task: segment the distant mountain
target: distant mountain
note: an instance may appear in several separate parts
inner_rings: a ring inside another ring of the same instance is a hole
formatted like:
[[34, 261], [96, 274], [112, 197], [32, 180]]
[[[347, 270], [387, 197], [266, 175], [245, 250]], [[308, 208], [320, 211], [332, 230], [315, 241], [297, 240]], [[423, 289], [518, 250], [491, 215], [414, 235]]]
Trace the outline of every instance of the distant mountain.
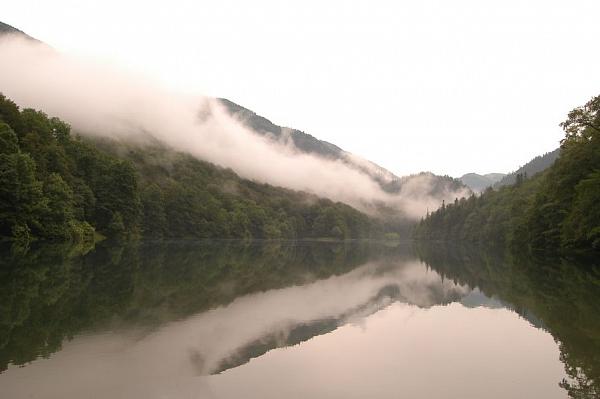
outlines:
[[0, 33], [19, 33], [24, 34], [23, 32], [13, 27], [12, 26], [2, 22], [0, 22]]
[[3, 34], [16, 34], [21, 35], [26, 38], [36, 41], [38, 41], [38, 40], [28, 35], [22, 31], [12, 26], [7, 24], [0, 21], [0, 35]]
[[458, 179], [465, 185], [475, 192], [482, 192], [488, 187], [498, 188], [504, 186], [511, 185], [515, 183], [518, 174], [523, 174], [529, 178], [551, 166], [559, 156], [560, 148], [553, 151], [536, 157], [515, 171], [508, 174], [498, 173], [491, 173], [483, 175], [475, 173], [467, 173]]
[[219, 98], [218, 100], [231, 114], [235, 116], [245, 124], [256, 132], [265, 135], [271, 135], [276, 139], [283, 139], [288, 135], [296, 147], [301, 151], [307, 153], [314, 153], [326, 158], [337, 159], [343, 155], [344, 151], [334, 144], [320, 140], [311, 135], [295, 129], [287, 128], [276, 125], [264, 117], [259, 115], [252, 111], [227, 99]]
[[532, 177], [537, 174], [552, 166], [560, 154], [560, 147], [555, 150], [536, 157], [515, 171], [505, 176], [500, 180], [494, 184], [494, 188], [498, 188], [504, 186], [515, 184], [517, 175], [521, 174], [528, 177]]
[[266, 118], [244, 107], [224, 98], [217, 99], [232, 115], [259, 134], [265, 135], [277, 141], [285, 141], [290, 140], [297, 149], [301, 152], [312, 154], [325, 158], [333, 160], [341, 160], [356, 169], [370, 176], [384, 187], [389, 184], [400, 179], [399, 177], [386, 169], [372, 162], [350, 153], [333, 144], [326, 141], [320, 140], [311, 135], [296, 129], [284, 127], [276, 125]]
[[475, 192], [482, 192], [488, 187], [492, 186], [506, 176], [506, 174], [500, 173], [491, 173], [482, 175], [475, 173], [467, 173], [459, 178], [460, 181], [471, 189]]
[[449, 176], [441, 176], [426, 172], [400, 177], [373, 162], [346, 151], [335, 145], [326, 141], [320, 140], [311, 135], [296, 129], [279, 126], [267, 119], [244, 107], [224, 98], [217, 99], [228, 111], [235, 118], [258, 133], [269, 137], [275, 141], [291, 142], [297, 150], [304, 153], [311, 154], [327, 159], [342, 161], [351, 167], [369, 176], [381, 186], [387, 193], [399, 193], [403, 187], [416, 180], [428, 180], [427, 191], [421, 194], [437, 197], [441, 197], [450, 192], [469, 190], [462, 182]]
[[260, 183], [240, 177], [232, 171], [177, 151], [150, 137], [142, 144], [95, 137], [78, 137], [64, 121], [30, 109], [21, 110], [18, 105], [0, 93], [0, 241], [9, 240], [27, 244], [32, 238], [76, 242], [93, 242], [96, 232], [110, 238], [142, 237], [149, 238], [185, 238], [284, 239], [333, 237], [337, 239], [382, 237], [386, 232], [399, 234], [397, 230], [383, 231], [389, 221], [377, 220], [343, 203], [320, 198], [316, 195]]
[[[402, 219], [406, 225], [426, 213], [426, 209], [435, 209], [444, 201], [448, 202], [468, 195], [472, 192], [461, 182], [448, 176], [439, 176], [426, 172], [403, 177], [398, 176], [377, 164], [352, 153], [346, 151], [332, 143], [321, 140], [300, 130], [276, 125], [266, 118], [244, 107], [226, 99], [217, 99], [229, 114], [258, 134], [285, 145], [298, 152], [307, 154], [344, 164], [369, 178], [380, 187], [384, 193], [378, 193], [373, 199], [366, 193], [364, 198], [350, 203], [371, 214], [381, 216], [386, 220], [395, 217]], [[7, 24], [0, 23], [0, 35], [4, 33], [23, 35], [29, 38], [25, 33]], [[325, 195], [324, 193], [311, 191], [312, 194], [319, 196]]]
[[[577, 107], [568, 113], [568, 118], [562, 125], [565, 131], [565, 137], [560, 144], [560, 149], [536, 158], [518, 170], [515, 183], [509, 186], [500, 187], [496, 190], [486, 190], [479, 198], [472, 197], [441, 208], [430, 214], [419, 223], [414, 230], [415, 238], [430, 240], [464, 241], [504, 248], [520, 254], [530, 251], [554, 257], [569, 253], [600, 252], [600, 134], [600, 94], [581, 106]], [[598, 259], [598, 255], [581, 259]], [[594, 264], [586, 263], [591, 269]]]

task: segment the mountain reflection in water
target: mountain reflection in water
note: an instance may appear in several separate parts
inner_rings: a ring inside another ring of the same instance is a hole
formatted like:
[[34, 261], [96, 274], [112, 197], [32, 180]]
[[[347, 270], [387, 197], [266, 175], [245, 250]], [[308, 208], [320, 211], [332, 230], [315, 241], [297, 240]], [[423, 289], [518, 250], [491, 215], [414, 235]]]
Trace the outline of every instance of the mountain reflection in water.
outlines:
[[572, 397], [596, 397], [598, 390], [599, 325], [597, 309], [599, 294], [596, 269], [561, 261], [551, 264], [493, 256], [474, 249], [417, 246], [408, 243], [391, 246], [373, 242], [278, 242], [251, 243], [225, 242], [173, 242], [101, 245], [85, 254], [64, 246], [44, 246], [24, 252], [3, 252], [1, 268], [2, 322], [0, 326], [0, 389], [9, 397], [108, 397], [138, 398], [166, 397], [263, 398], [274, 397], [433, 397], [565, 397], [565, 388]]

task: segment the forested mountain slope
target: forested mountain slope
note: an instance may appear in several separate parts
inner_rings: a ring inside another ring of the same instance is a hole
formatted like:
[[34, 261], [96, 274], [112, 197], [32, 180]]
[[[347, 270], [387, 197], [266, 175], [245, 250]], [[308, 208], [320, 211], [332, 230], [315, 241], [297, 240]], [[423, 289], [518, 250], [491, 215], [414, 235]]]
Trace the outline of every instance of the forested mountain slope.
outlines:
[[0, 33], [16, 33], [25, 35], [23, 32], [7, 24], [0, 21]]
[[131, 144], [105, 139], [85, 139], [71, 135], [69, 124], [31, 109], [20, 110], [16, 104], [0, 95], [0, 237], [26, 241], [33, 237], [64, 240], [89, 240], [96, 230], [108, 236], [186, 237], [193, 238], [279, 238], [322, 237], [345, 238], [371, 237], [383, 233], [383, 224], [348, 206], [311, 195], [242, 179], [232, 171], [172, 150], [158, 142]]
[[317, 139], [313, 136], [296, 129], [286, 128], [276, 125], [266, 118], [257, 114], [254, 112], [231, 101], [220, 97], [218, 101], [225, 106], [228, 111], [242, 121], [256, 132], [265, 135], [270, 135], [275, 139], [283, 139], [285, 135], [289, 135], [296, 148], [303, 152], [316, 154], [323, 157], [334, 159], [340, 158], [344, 152], [341, 148], [331, 143]]
[[449, 176], [439, 176], [429, 172], [424, 172], [407, 176], [400, 177], [379, 165], [375, 163], [348, 152], [333, 144], [326, 141], [320, 140], [311, 135], [296, 129], [283, 127], [275, 124], [266, 118], [229, 100], [221, 98], [217, 100], [237, 119], [254, 130], [258, 134], [264, 135], [276, 141], [291, 142], [298, 151], [319, 156], [328, 159], [341, 161], [353, 168], [365, 174], [379, 184], [382, 189], [389, 193], [399, 193], [406, 184], [410, 185], [412, 180], [421, 179], [426, 176], [430, 184], [428, 195], [439, 197], [440, 203], [444, 194], [451, 191], [464, 190], [468, 188], [457, 179], [453, 179]]
[[555, 150], [536, 157], [519, 168], [515, 171], [503, 177], [501, 180], [494, 184], [494, 188], [498, 188], [503, 186], [515, 184], [518, 175], [522, 175], [525, 177], [532, 177], [550, 167], [560, 155], [560, 147]]
[[290, 140], [299, 151], [316, 155], [325, 158], [336, 160], [341, 160], [355, 168], [370, 176], [381, 184], [385, 184], [399, 179], [399, 177], [382, 167], [372, 162], [360, 158], [343, 150], [337, 146], [326, 141], [320, 140], [311, 135], [296, 129], [287, 128], [276, 125], [266, 118], [229, 100], [221, 98], [219, 102], [235, 117], [251, 128], [257, 133], [267, 136], [277, 141], [281, 141]]
[[[103, 154], [129, 161], [140, 176], [147, 176], [139, 171], [150, 167], [151, 159], [143, 152], [152, 152], [154, 157], [164, 157], [170, 162], [191, 164], [193, 159], [188, 153], [195, 157], [193, 171], [211, 164], [200, 160], [207, 160], [215, 164], [233, 168], [235, 173], [252, 180], [252, 185], [259, 181], [303, 191], [349, 204], [382, 220], [392, 220], [406, 231], [426, 210], [436, 208], [443, 200], [448, 201], [468, 194], [468, 188], [457, 179], [425, 172], [400, 178], [378, 165], [300, 131], [281, 127], [245, 108], [224, 99], [217, 101], [222, 107], [209, 100], [204, 104], [200, 101], [178, 98], [174, 102], [165, 101], [164, 92], [142, 84], [143, 89], [135, 88], [135, 99], [125, 100], [125, 106], [116, 106], [110, 99], [120, 98], [120, 92], [105, 93], [101, 87], [94, 90], [56, 91], [53, 83], [46, 85], [47, 77], [42, 77], [39, 85], [32, 84], [39, 74], [37, 61], [42, 62], [49, 57], [21, 40], [7, 40], [8, 48], [26, 49], [32, 61], [24, 64], [20, 55], [8, 57], [14, 63], [3, 71], [3, 83], [12, 96], [30, 107], [52, 110], [53, 114], [73, 123], [78, 133], [88, 138], [79, 140], [88, 145], [94, 140], [89, 137], [122, 137], [121, 141], [112, 145], [103, 142]], [[58, 52], [52, 50], [52, 60], [61, 65], [56, 71], [62, 71], [62, 60], [67, 65], [65, 70], [81, 72], [84, 84], [93, 81], [112, 81], [111, 75], [104, 76], [88, 75], [78, 62], [74, 66]], [[21, 139], [20, 125], [22, 117], [6, 123], [17, 134], [19, 151], [40, 158]], [[213, 236], [224, 232], [196, 226], [190, 236]], [[140, 150], [140, 145], [131, 145], [131, 137], [138, 135], [151, 136], [150, 143]], [[20, 85], [19, 74], [13, 75], [13, 71], [22, 69], [26, 65], [35, 65]], [[276, 237], [281, 228], [269, 229], [270, 233], [254, 231], [253, 237]], [[296, 195], [288, 196], [295, 205], [305, 204], [308, 194]], [[212, 213], [205, 218], [210, 227], [219, 224]], [[333, 236], [347, 237], [344, 226], [340, 225]], [[209, 182], [223, 187], [221, 179], [228, 177], [218, 176]], [[203, 119], [204, 112], [210, 114], [209, 108], [215, 111], [216, 118]], [[264, 154], [269, 154], [269, 161], [255, 162], [255, 158], [264, 158]], [[251, 128], [246, 129], [238, 123], [232, 123], [231, 116]], [[108, 222], [93, 225], [103, 232]], [[120, 225], [118, 216], [125, 217], [122, 211], [115, 218], [114, 228]], [[6, 25], [5, 31], [25, 35]], [[143, 104], [138, 108], [129, 109], [129, 104]], [[202, 208], [191, 200], [189, 205], [197, 209]], [[182, 153], [173, 156], [171, 148], [175, 148]], [[123, 83], [118, 77], [115, 85], [120, 87]], [[166, 150], [170, 155], [154, 154]], [[93, 147], [97, 148], [100, 140], [95, 140]], [[277, 197], [263, 193], [264, 198]], [[83, 108], [83, 103], [96, 105]], [[106, 211], [111, 219], [114, 212]], [[161, 186], [161, 191], [171, 190]], [[219, 208], [225, 205], [219, 200]], [[44, 167], [36, 164], [37, 170]], [[288, 227], [280, 226], [285, 232]], [[144, 115], [151, 108], [149, 116]], [[73, 189], [70, 181], [65, 181]], [[187, 190], [195, 185], [187, 185]], [[137, 227], [131, 231], [139, 232]]]
[[38, 40], [28, 35], [22, 31], [8, 24], [4, 23], [0, 21], [0, 35], [6, 34], [10, 34], [19, 35], [26, 38], [34, 41], [39, 42]]
[[496, 191], [489, 189], [481, 196], [458, 200], [453, 204], [446, 205], [429, 215], [416, 226], [415, 236], [422, 239], [459, 240], [494, 243], [547, 251], [561, 249], [566, 251], [579, 250], [600, 250], [600, 172], [600, 95], [570, 112], [567, 120], [561, 124], [566, 134], [560, 145], [560, 155], [554, 164], [544, 172], [531, 178], [518, 174], [515, 185], [503, 187]]

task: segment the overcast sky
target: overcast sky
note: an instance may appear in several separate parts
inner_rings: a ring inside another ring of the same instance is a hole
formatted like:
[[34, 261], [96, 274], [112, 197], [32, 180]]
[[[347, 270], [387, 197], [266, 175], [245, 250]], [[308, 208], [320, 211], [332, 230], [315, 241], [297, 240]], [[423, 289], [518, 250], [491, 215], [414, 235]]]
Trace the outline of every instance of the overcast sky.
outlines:
[[64, 52], [90, 57], [135, 71], [178, 90], [228, 98], [284, 126], [297, 128], [376, 162], [400, 175], [426, 170], [456, 176], [472, 171], [480, 173], [512, 171], [533, 157], [556, 148], [563, 133], [558, 126], [569, 110], [600, 93], [600, 22], [600, 0], [529, 1], [451, 1], [444, 0], [408, 1], [223, 1], [118, 1], [21, 0], [2, 4], [0, 20], [14, 26]]

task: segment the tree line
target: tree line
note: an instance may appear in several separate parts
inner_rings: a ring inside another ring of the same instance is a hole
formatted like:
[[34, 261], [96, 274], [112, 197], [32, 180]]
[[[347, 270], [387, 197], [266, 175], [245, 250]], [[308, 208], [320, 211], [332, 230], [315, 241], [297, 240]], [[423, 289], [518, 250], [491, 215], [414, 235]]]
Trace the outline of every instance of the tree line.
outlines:
[[243, 179], [231, 171], [173, 150], [160, 143], [128, 144], [108, 139], [83, 138], [72, 133], [69, 124], [34, 109], [21, 109], [11, 100], [0, 94], [0, 238], [26, 242], [32, 239], [48, 239], [68, 241], [93, 240], [96, 233], [109, 237], [286, 239], [324, 237], [340, 239], [376, 237], [382, 235], [386, 228], [384, 224], [347, 205], [303, 193]]
[[519, 173], [514, 185], [495, 190], [489, 189], [480, 196], [458, 199], [451, 204], [444, 204], [415, 226], [414, 237], [421, 239], [446, 240], [459, 240], [490, 243], [540, 251], [600, 251], [600, 163], [600, 96], [596, 96], [583, 106], [576, 108], [569, 113], [568, 117], [561, 125], [565, 132], [565, 136], [560, 145], [560, 155], [554, 164], [544, 172], [531, 177]]

